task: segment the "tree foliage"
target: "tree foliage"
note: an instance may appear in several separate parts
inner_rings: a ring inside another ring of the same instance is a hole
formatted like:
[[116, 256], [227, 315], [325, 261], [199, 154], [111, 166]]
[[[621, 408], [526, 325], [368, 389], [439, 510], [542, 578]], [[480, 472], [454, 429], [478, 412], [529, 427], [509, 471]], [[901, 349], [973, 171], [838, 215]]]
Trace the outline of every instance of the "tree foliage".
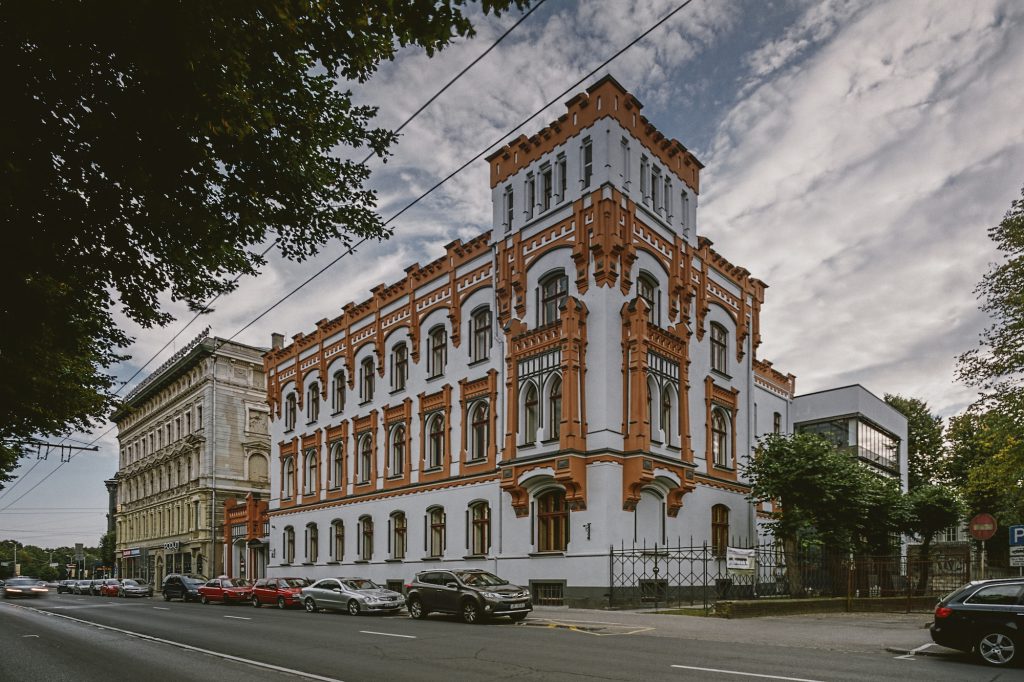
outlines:
[[944, 430], [941, 417], [931, 413], [927, 403], [917, 398], [907, 397], [896, 394], [885, 394], [884, 401], [905, 416], [908, 423], [908, 489], [912, 490], [937, 481], [941, 474], [942, 463], [944, 458]]
[[[4, 160], [0, 168], [0, 203], [7, 242], [0, 257], [0, 327], [7, 331], [0, 342], [0, 487], [18, 459], [18, 443], [34, 434], [45, 437], [89, 428], [110, 411], [113, 381], [107, 372], [130, 341], [113, 319], [113, 308], [144, 327], [168, 323], [162, 295], [198, 310], [211, 296], [232, 290], [237, 276], [256, 274], [265, 261], [259, 252], [272, 242], [284, 257], [301, 261], [330, 241], [387, 237], [375, 208], [376, 195], [366, 187], [369, 168], [348, 158], [361, 148], [383, 158], [396, 135], [372, 125], [375, 108], [356, 104], [338, 80], [365, 81], [402, 46], [417, 46], [431, 55], [457, 38], [473, 35], [467, 0], [370, 0], [324, 3], [284, 0], [202, 3], [59, 3], [43, 1], [0, 5], [0, 59], [4, 64], [4, 125], [0, 129]], [[484, 13], [525, 6], [529, 0], [480, 0]]]

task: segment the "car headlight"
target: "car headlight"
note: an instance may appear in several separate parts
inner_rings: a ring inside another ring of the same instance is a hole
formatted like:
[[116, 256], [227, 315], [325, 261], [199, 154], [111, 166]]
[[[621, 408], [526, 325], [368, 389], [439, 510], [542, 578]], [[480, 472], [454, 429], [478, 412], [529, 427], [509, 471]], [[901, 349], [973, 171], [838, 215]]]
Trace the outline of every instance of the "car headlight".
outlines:
[[481, 592], [482, 596], [487, 599], [496, 600], [502, 600], [502, 595], [497, 593], [489, 592]]

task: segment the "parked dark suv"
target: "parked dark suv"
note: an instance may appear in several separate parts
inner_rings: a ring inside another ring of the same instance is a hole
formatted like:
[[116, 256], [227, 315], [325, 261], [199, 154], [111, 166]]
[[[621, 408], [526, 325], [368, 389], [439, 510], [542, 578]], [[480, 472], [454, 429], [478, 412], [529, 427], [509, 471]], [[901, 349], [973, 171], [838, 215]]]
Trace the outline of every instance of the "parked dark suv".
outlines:
[[475, 569], [419, 572], [411, 583], [405, 585], [408, 611], [413, 618], [423, 619], [431, 612], [458, 614], [465, 623], [477, 623], [496, 616], [508, 616], [514, 621], [522, 621], [532, 609], [529, 589], [514, 585], [486, 571]]
[[962, 587], [942, 599], [935, 610], [933, 623], [930, 628], [932, 639], [940, 645], [969, 652], [973, 649], [984, 663], [996, 666], [1020, 665], [1024, 658], [1024, 577], [996, 580], [976, 581]]
[[200, 599], [198, 588], [207, 582], [207, 579], [201, 576], [190, 574], [179, 574], [173, 573], [165, 576], [162, 586], [163, 597], [165, 601], [169, 601], [173, 598], [179, 598], [186, 602]]

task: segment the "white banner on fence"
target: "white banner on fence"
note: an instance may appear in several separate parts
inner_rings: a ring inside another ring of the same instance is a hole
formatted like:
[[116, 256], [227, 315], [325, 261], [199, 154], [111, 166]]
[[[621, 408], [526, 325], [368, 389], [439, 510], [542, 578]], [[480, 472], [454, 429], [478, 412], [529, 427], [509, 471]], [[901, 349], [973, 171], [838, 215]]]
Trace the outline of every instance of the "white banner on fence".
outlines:
[[755, 550], [728, 547], [726, 554], [726, 563], [727, 569], [730, 573], [743, 574], [752, 574], [755, 568]]

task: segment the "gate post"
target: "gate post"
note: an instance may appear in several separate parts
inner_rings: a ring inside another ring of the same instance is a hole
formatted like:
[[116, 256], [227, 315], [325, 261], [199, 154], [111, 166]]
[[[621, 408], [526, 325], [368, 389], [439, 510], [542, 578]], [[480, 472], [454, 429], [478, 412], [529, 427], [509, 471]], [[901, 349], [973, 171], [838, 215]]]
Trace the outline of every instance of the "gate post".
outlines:
[[614, 600], [613, 596], [614, 594], [614, 545], [609, 545], [609, 608], [613, 608]]

